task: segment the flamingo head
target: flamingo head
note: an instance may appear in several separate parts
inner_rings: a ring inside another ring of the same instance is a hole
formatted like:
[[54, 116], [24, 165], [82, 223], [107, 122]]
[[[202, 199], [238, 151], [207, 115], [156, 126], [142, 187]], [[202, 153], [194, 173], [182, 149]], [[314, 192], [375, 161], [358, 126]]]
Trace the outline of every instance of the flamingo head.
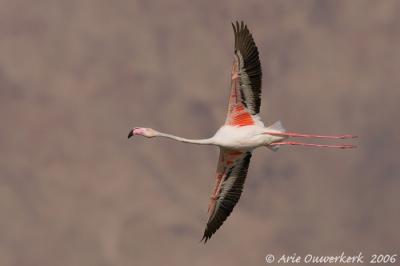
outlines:
[[158, 132], [150, 128], [146, 128], [136, 127], [129, 132], [128, 137], [129, 138], [136, 135], [140, 135], [149, 138], [151, 138], [156, 136]]

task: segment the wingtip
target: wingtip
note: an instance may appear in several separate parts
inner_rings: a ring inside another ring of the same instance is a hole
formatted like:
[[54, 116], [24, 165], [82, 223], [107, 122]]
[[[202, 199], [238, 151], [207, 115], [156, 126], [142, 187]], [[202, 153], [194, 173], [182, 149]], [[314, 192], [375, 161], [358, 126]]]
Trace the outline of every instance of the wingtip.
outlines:
[[210, 236], [207, 236], [206, 233], [205, 231], [202, 238], [200, 241], [201, 244], [203, 241], [204, 246], [210, 238]]

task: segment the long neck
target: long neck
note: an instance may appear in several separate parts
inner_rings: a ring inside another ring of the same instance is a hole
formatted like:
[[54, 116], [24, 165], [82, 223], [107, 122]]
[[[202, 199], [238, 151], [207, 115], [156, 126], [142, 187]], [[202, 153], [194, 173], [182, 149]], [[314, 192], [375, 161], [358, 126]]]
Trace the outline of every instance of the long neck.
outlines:
[[196, 144], [201, 145], [213, 145], [215, 144], [212, 138], [204, 139], [188, 139], [176, 136], [169, 134], [158, 132], [157, 136], [172, 139], [181, 142]]

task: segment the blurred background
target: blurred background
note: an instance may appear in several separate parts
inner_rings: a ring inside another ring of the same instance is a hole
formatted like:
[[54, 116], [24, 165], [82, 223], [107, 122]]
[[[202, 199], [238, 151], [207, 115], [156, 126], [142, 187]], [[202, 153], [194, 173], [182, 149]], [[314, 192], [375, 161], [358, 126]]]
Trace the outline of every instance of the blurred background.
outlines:
[[[338, 255], [343, 251], [349, 254], [400, 253], [399, 208], [400, 166], [398, 156], [400, 137], [399, 115], [400, 83], [400, 1], [177, 1], [40, 0], [36, 1], [1, 0], [0, 8], [0, 265], [265, 265], [265, 254]], [[276, 153], [260, 148], [254, 152], [242, 198], [227, 221], [206, 245], [199, 243], [207, 220], [207, 208], [212, 189], [219, 150], [213, 147], [187, 145], [164, 139], [126, 138], [132, 126], [144, 126], [190, 138], [210, 137], [225, 120], [233, 54], [233, 34], [230, 22], [239, 19], [247, 23], [257, 43], [263, 68], [263, 88], [261, 116], [267, 125], [281, 119], [287, 130], [318, 134], [358, 134], [356, 150], [330, 150], [301, 147], [283, 147]]]

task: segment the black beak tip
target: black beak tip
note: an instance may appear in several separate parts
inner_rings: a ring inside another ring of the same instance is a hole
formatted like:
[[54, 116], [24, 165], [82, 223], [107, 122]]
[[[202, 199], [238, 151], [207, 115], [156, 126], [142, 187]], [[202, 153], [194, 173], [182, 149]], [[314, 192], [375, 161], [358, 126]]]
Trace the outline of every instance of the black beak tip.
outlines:
[[131, 130], [128, 135], [128, 139], [132, 137], [133, 135], [133, 130]]

